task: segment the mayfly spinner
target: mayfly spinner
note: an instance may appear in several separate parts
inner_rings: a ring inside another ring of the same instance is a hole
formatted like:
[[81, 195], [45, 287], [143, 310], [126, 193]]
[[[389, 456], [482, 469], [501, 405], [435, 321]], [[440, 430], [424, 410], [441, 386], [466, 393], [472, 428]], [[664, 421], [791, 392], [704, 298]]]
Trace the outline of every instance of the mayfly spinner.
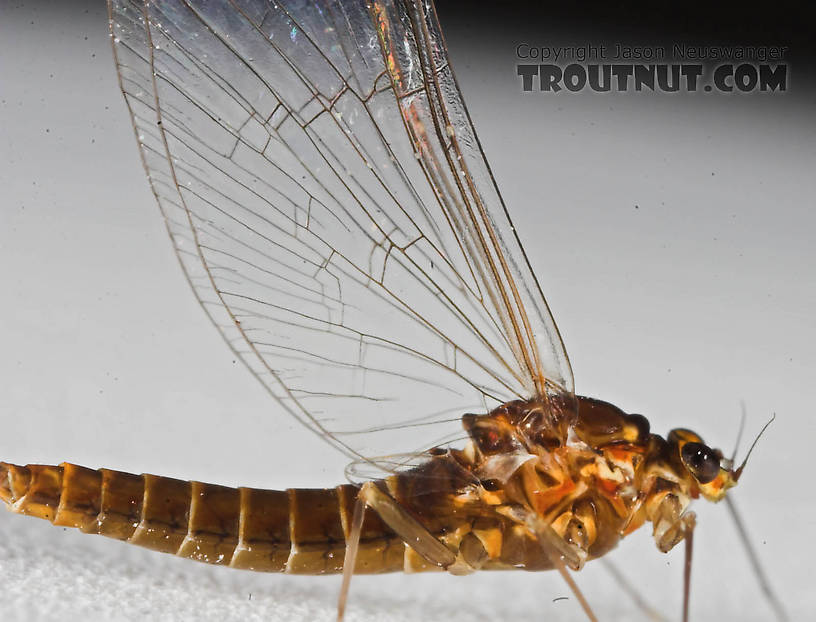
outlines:
[[744, 470], [688, 429], [673, 429], [665, 439], [651, 432], [647, 420], [605, 402], [575, 395], [570, 363], [555, 324], [490, 172], [455, 80], [433, 4], [423, 0], [284, 1], [112, 0], [109, 4], [110, 27], [119, 79], [147, 173], [182, 265], [201, 304], [234, 351], [285, 410], [353, 460], [348, 483], [332, 489], [276, 491], [222, 486], [76, 466], [0, 465], [0, 496], [10, 510], [192, 559], [251, 570], [311, 574], [344, 573], [340, 616], [352, 573], [443, 570], [458, 574], [489, 569], [559, 570], [592, 620], [596, 618], [569, 573], [612, 550], [621, 538], [649, 522], [660, 552], [686, 541], [685, 618], [695, 517], [688, 507], [693, 498], [721, 501]]

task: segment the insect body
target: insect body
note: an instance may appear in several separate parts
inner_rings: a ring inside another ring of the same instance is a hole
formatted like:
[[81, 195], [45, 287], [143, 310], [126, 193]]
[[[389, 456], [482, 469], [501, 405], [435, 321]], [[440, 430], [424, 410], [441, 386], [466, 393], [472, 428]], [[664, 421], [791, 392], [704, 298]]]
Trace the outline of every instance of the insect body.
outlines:
[[[674, 430], [666, 440], [650, 433], [645, 417], [626, 414], [608, 403], [579, 397], [577, 417], [571, 426], [560, 426], [544, 403], [510, 402], [486, 415], [467, 415], [462, 419], [472, 440], [464, 450], [438, 451], [420, 467], [390, 476], [376, 486], [448, 548], [448, 560], [425, 558], [412, 547], [408, 533], [397, 533], [373, 510], [366, 511], [354, 573], [450, 569], [454, 571], [521, 568], [535, 571], [552, 568], [554, 562], [530, 525], [539, 524], [572, 569], [611, 550], [622, 536], [651, 520], [658, 548], [665, 552], [678, 543], [693, 524], [693, 514], [683, 513], [690, 499], [700, 494], [717, 501], [736, 481], [735, 472], [721, 468], [719, 457], [688, 430]], [[199, 561], [258, 571], [318, 574], [341, 572], [358, 488], [347, 484], [333, 489], [276, 491], [226, 487], [148, 475], [137, 476], [105, 469], [97, 471], [70, 464], [18, 466], [0, 463], [0, 497], [11, 511], [47, 519], [57, 525], [71, 527]]]

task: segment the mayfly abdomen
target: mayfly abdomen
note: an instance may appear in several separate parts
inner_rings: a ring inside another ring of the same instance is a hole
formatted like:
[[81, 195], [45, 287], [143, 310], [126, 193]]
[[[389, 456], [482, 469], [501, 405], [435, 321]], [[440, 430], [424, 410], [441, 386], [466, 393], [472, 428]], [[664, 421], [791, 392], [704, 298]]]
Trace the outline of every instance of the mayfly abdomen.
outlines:
[[[345, 544], [358, 489], [348, 484], [328, 489], [290, 489], [283, 491], [228, 487], [145, 474], [137, 475], [106, 469], [94, 470], [72, 464], [21, 466], [0, 462], [0, 497], [10, 511], [46, 519], [56, 525], [77, 528], [86, 533], [103, 535], [155, 550], [208, 563], [258, 571], [303, 574], [342, 573]], [[404, 568], [406, 548], [403, 543], [373, 512], [367, 511], [355, 573], [395, 572]]]

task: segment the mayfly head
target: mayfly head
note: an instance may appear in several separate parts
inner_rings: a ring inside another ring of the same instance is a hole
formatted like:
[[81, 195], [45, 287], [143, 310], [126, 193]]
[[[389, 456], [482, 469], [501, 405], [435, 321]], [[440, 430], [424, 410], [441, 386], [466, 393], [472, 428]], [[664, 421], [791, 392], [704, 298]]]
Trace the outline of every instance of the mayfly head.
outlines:
[[712, 448], [705, 444], [699, 436], [690, 430], [682, 429], [673, 429], [669, 436], [670, 443], [676, 445], [682, 464], [697, 484], [701, 495], [708, 500], [716, 502], [721, 500], [725, 497], [727, 490], [735, 486], [740, 478], [748, 459], [758, 440], [773, 420], [773, 417], [761, 430], [752, 444], [745, 458], [738, 468], [734, 468], [734, 458], [726, 458], [719, 449]]
[[685, 429], [676, 429], [669, 434], [669, 441], [676, 444], [682, 464], [697, 484], [701, 495], [708, 500], [716, 502], [724, 498], [727, 490], [735, 485], [737, 480], [732, 469], [732, 461], [725, 458], [720, 450], [710, 447], [695, 433]]

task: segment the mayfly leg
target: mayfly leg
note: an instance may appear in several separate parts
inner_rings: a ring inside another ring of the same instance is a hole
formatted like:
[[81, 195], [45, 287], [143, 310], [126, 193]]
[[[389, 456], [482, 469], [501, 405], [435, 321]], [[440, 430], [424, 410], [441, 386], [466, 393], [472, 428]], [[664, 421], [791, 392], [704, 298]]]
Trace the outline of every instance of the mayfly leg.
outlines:
[[418, 554], [429, 562], [455, 574], [462, 574], [467, 568], [459, 568], [459, 561], [454, 553], [400, 506], [398, 502], [381, 490], [372, 482], [366, 482], [360, 489], [355, 505], [350, 532], [346, 544], [341, 590], [338, 601], [338, 622], [342, 622], [351, 580], [357, 557], [366, 507], [370, 507], [396, 534]]
[[[696, 522], [692, 519], [687, 525], [685, 533], [685, 554], [683, 584], [683, 622], [688, 622], [689, 616], [691, 574], [693, 554], [693, 539]], [[693, 513], [688, 515], [693, 517]]]
[[567, 568], [565, 559], [569, 559], [570, 553], [564, 546], [563, 541], [553, 529], [551, 525], [536, 513], [519, 506], [505, 506], [498, 511], [513, 520], [527, 527], [535, 536], [540, 546], [569, 587], [575, 596], [588, 618], [592, 622], [599, 622], [591, 607]]
[[358, 494], [354, 508], [353, 516], [346, 545], [343, 567], [343, 574], [340, 593], [339, 593], [337, 609], [337, 622], [342, 622], [345, 612], [352, 575], [355, 567], [365, 513], [366, 504], [362, 496]]

